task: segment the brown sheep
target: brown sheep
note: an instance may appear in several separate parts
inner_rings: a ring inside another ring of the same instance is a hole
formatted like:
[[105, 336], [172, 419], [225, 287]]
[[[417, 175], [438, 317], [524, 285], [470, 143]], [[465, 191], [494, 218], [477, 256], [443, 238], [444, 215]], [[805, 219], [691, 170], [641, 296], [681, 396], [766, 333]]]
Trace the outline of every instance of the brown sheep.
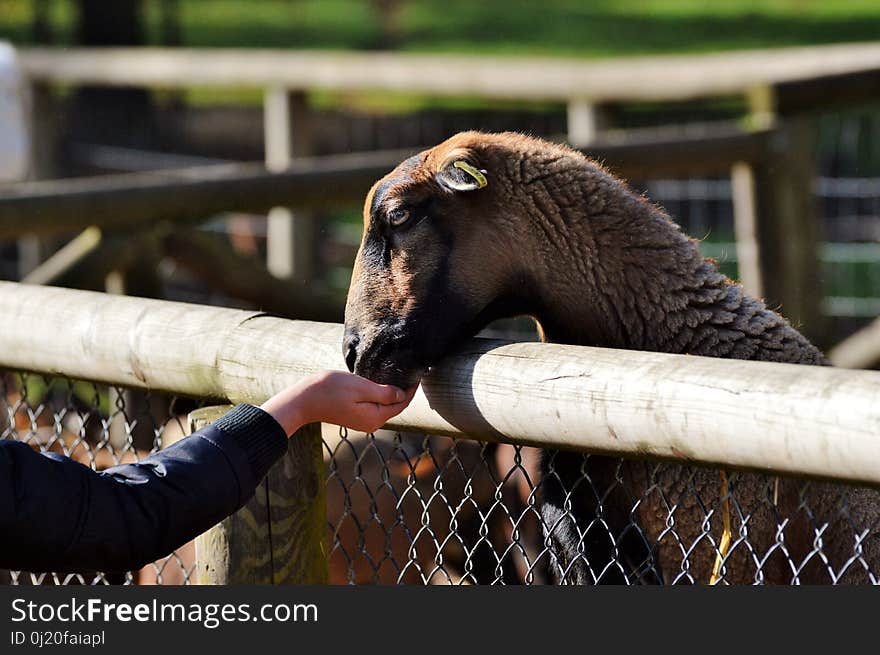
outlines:
[[[533, 316], [544, 340], [562, 343], [817, 365], [826, 363], [822, 353], [777, 314], [722, 275], [670, 218], [596, 163], [568, 147], [521, 135], [467, 132], [405, 161], [373, 187], [366, 199], [364, 236], [355, 263], [347, 305], [344, 352], [349, 368], [369, 378], [406, 387], [418, 381], [427, 368], [494, 319], [516, 315]], [[573, 583], [709, 581], [721, 533], [720, 503], [723, 488], [717, 472], [559, 452], [544, 458], [542, 513], [559, 580]], [[880, 557], [877, 521], [880, 510], [876, 491], [817, 484], [806, 489], [790, 479], [773, 483], [760, 476], [742, 473], [731, 480], [733, 545], [721, 571], [725, 582], [825, 582], [877, 576]], [[855, 525], [846, 521], [839, 507], [845, 508]], [[594, 491], [583, 483], [585, 472]]]

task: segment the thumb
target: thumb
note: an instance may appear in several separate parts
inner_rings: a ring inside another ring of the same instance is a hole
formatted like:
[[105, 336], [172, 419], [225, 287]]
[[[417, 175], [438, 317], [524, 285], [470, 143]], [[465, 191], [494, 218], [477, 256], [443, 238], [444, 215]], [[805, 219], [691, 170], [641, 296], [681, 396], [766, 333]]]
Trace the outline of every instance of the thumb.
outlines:
[[401, 389], [392, 385], [387, 385], [373, 384], [366, 400], [384, 405], [388, 405], [402, 402], [406, 397], [406, 393]]

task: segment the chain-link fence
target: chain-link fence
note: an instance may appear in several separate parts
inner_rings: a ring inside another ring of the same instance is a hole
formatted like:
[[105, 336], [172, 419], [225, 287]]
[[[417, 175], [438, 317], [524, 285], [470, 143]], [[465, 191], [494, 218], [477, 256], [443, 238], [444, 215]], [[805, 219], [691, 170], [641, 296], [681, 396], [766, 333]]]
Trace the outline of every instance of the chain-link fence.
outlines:
[[[661, 583], [880, 583], [880, 524], [880, 494], [870, 489], [642, 461], [569, 453], [544, 453], [534, 448], [386, 431], [368, 435], [324, 427], [330, 581], [342, 584], [541, 584], [563, 582], [656, 584]], [[189, 413], [200, 404], [195, 401], [33, 374], [6, 373], [0, 377], [0, 438], [23, 440], [36, 449], [62, 454], [97, 469], [138, 460], [186, 435]], [[69, 573], [9, 572], [7, 582], [14, 584], [188, 584], [194, 581], [195, 549], [191, 543], [138, 571], [112, 575], [91, 571]], [[541, 510], [545, 502], [554, 498], [556, 510]]]

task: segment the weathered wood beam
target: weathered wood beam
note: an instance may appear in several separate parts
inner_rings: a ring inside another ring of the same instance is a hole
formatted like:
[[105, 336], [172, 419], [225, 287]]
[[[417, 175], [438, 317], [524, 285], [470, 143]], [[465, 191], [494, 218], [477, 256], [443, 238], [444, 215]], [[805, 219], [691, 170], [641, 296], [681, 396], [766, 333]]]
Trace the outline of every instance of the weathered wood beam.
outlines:
[[292, 280], [281, 280], [270, 274], [260, 261], [237, 253], [221, 236], [185, 227], [168, 230], [162, 237], [161, 241], [164, 252], [181, 266], [206, 282], [213, 288], [219, 289], [231, 296], [253, 303], [262, 310], [284, 316], [305, 320], [336, 321], [341, 320], [343, 312], [341, 301], [327, 293]]
[[876, 319], [868, 325], [851, 335], [835, 346], [829, 352], [829, 358], [834, 365], [845, 368], [864, 369], [871, 368], [880, 363], [880, 319]]
[[126, 268], [134, 264], [137, 256], [142, 255], [147, 248], [142, 242], [148, 238], [145, 234], [139, 245], [139, 240], [130, 234], [107, 233], [96, 227], [89, 227], [82, 232], [21, 279], [22, 283], [69, 287], [94, 290], [104, 290], [106, 276], [112, 271]]
[[781, 82], [775, 85], [776, 106], [778, 114], [785, 116], [851, 107], [867, 103], [875, 103], [880, 97], [880, 70], [858, 70], [852, 72], [830, 75], [823, 75], [806, 79], [793, 80]]
[[600, 133], [610, 127], [609, 114], [605, 108], [597, 105], [588, 98], [573, 98], [568, 101], [566, 111], [567, 128], [566, 139], [569, 144], [575, 147], [586, 148], [600, 139]]
[[0, 239], [25, 233], [48, 234], [83, 229], [91, 225], [112, 228], [152, 225], [161, 220], [198, 222], [223, 211], [266, 211], [274, 206], [325, 207], [363, 198], [372, 183], [411, 153], [407, 152], [335, 156], [298, 162], [284, 172], [270, 173], [260, 164], [241, 164], [149, 173], [128, 174], [21, 184], [4, 189], [0, 197]]
[[813, 340], [820, 341], [825, 333], [820, 293], [819, 230], [813, 186], [817, 168], [815, 150], [815, 126], [806, 118], [788, 120], [770, 139], [767, 158], [753, 168], [755, 200], [755, 230], [762, 292], [769, 306], [779, 310], [789, 321]]
[[[290, 166], [295, 157], [307, 156], [310, 152], [312, 137], [308, 124], [309, 116], [308, 102], [304, 92], [289, 93], [285, 88], [274, 87], [266, 90], [264, 97], [264, 147], [266, 168], [271, 171], [282, 171]], [[312, 282], [315, 272], [316, 241], [318, 230], [313, 220], [301, 212], [295, 214], [289, 207], [273, 207], [267, 216], [266, 253], [267, 268], [272, 275], [282, 279], [294, 279], [305, 283]]]
[[21, 281], [30, 284], [52, 284], [62, 278], [96, 250], [102, 241], [102, 234], [100, 229], [95, 227], [89, 227], [57, 251], [44, 262], [22, 277]]
[[[324, 545], [326, 522], [326, 505], [320, 424], [306, 425], [291, 437], [287, 454], [271, 470], [247, 505], [196, 538], [196, 571], [199, 584], [327, 584], [328, 571]], [[191, 428], [197, 430], [217, 419], [230, 408], [226, 406], [202, 408], [190, 414]]]
[[127, 48], [77, 49], [30, 48], [21, 50], [22, 66], [28, 76], [48, 82], [126, 86], [160, 86], [166, 88], [195, 86], [278, 87], [294, 90], [328, 89], [341, 91], [376, 90], [444, 96], [469, 96], [487, 98], [566, 101], [583, 96], [597, 102], [677, 100], [741, 94], [755, 86], [859, 74], [877, 76], [880, 71], [880, 44], [860, 43], [702, 54], [635, 57], [589, 61], [578, 59], [527, 57], [487, 57], [393, 53], [340, 53], [281, 50]]
[[754, 174], [750, 165], [738, 161], [731, 169], [732, 202], [736, 247], [738, 280], [742, 285], [746, 293], [758, 297], [764, 297], [764, 284], [760, 261], [760, 250], [757, 232], [758, 218], [756, 214], [756, 203]]
[[603, 133], [599, 139], [583, 151], [586, 155], [603, 162], [617, 174], [628, 179], [647, 179], [660, 177], [697, 176], [729, 172], [731, 166], [737, 162], [757, 163], [765, 159], [772, 131], [765, 130], [745, 131], [735, 124], [722, 122], [690, 125], [684, 128], [676, 127], [647, 128]]
[[[389, 424], [395, 428], [546, 447], [675, 460], [880, 484], [880, 373], [873, 372], [547, 344], [475, 340], [433, 368], [409, 408]], [[229, 401], [261, 402], [273, 393], [318, 370], [343, 368], [340, 325], [286, 320], [258, 313], [0, 282], [0, 303], [6, 310], [0, 338], [0, 366]]]

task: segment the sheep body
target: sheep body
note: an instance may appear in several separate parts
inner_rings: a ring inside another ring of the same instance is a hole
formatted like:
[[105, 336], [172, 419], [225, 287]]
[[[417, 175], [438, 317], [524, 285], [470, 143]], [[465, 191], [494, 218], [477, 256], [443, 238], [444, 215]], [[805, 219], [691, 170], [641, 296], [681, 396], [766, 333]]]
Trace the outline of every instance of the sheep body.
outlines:
[[[780, 316], [725, 277], [665, 213], [579, 151], [522, 135], [463, 133], [411, 159], [377, 183], [366, 200], [364, 239], [355, 266], [346, 314], [346, 349], [354, 371], [381, 381], [408, 384], [429, 364], [493, 319], [522, 313], [535, 317], [545, 341], [730, 358], [818, 365], [827, 363], [821, 352]], [[709, 581], [722, 525], [716, 508], [722, 491], [718, 472], [560, 453], [545, 458], [541, 505], [546, 530], [558, 553], [557, 572], [563, 583]], [[795, 481], [771, 482], [761, 476], [739, 475], [732, 480], [734, 542], [723, 572], [727, 582], [827, 581], [856, 560], [878, 570], [880, 543], [876, 537], [854, 544], [852, 526], [839, 520], [842, 505], [870, 531], [876, 529], [880, 507], [876, 491], [815, 484], [806, 496]], [[423, 217], [404, 230], [390, 229], [386, 215], [402, 209]], [[485, 170], [489, 185], [471, 184], [454, 162]], [[812, 516], [825, 516], [833, 525], [823, 531]], [[789, 562], [807, 562], [800, 570]]]

